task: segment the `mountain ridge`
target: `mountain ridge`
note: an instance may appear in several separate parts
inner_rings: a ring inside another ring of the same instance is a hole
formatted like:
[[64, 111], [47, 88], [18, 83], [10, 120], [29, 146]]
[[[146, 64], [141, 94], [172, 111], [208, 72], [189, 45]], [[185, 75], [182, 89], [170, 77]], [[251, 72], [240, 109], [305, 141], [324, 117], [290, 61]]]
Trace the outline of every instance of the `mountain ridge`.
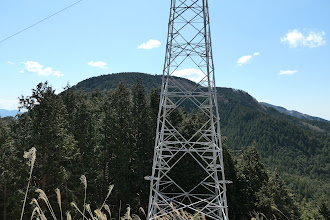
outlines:
[[327, 122], [330, 122], [330, 121], [319, 117], [313, 116], [299, 112], [295, 110], [289, 110], [281, 106], [272, 105], [272, 104], [264, 102], [259, 102], [263, 105], [270, 108], [276, 109], [278, 112], [298, 118], [302, 119], [311, 120]]
[[[244, 91], [236, 89], [217, 87], [217, 91], [221, 130], [223, 135], [226, 136], [227, 143], [233, 154], [255, 144], [265, 164], [269, 169], [281, 172], [286, 182], [291, 185], [299, 196], [300, 201], [304, 198], [316, 200], [323, 195], [330, 192], [330, 177], [329, 173], [330, 165], [330, 154], [328, 149], [330, 149], [330, 122], [316, 121], [297, 118], [280, 112], [273, 108], [268, 108], [259, 102], [253, 97]], [[152, 75], [134, 72], [136, 73], [121, 73], [104, 75], [85, 80], [72, 87], [73, 90], [85, 92], [92, 92], [97, 90], [103, 93], [116, 88], [119, 82], [124, 81], [131, 89], [140, 77], [147, 91], [155, 87], [160, 89], [162, 79], [162, 75]], [[175, 77], [176, 80], [180, 80], [187, 87], [195, 85], [195, 83], [186, 79]], [[315, 186], [314, 182], [318, 182]]]
[[[82, 90], [86, 92], [90, 92], [96, 89], [102, 92], [106, 92], [110, 88], [115, 88], [117, 84], [120, 80], [124, 80], [128, 85], [133, 85], [139, 77], [144, 78], [143, 80], [147, 90], [149, 90], [152, 88], [160, 88], [162, 80], [162, 75], [156, 75], [146, 73], [134, 72], [124, 72], [118, 73], [106, 74], [89, 78], [82, 81], [71, 87], [74, 90]], [[248, 92], [238, 89], [231, 88], [225, 87], [217, 87], [218, 91], [222, 90], [223, 91], [228, 89], [241, 94], [246, 94], [251, 97], [255, 102], [255, 107], [258, 102], [261, 106], [261, 108], [265, 107], [274, 109], [281, 113], [294, 117], [311, 121], [315, 121], [330, 122], [330, 121], [319, 117], [313, 116], [306, 114], [293, 110], [288, 110], [283, 107], [274, 105], [264, 102], [259, 102], [252, 96]], [[192, 86], [196, 84], [196, 83], [187, 79], [179, 77], [173, 77], [181, 82], [180, 83], [186, 86]], [[249, 101], [249, 106], [251, 103], [251, 98]], [[100, 80], [102, 81], [100, 84]]]
[[18, 111], [16, 110], [10, 110], [4, 109], [0, 109], [0, 117], [4, 118], [5, 117], [15, 117], [17, 115]]

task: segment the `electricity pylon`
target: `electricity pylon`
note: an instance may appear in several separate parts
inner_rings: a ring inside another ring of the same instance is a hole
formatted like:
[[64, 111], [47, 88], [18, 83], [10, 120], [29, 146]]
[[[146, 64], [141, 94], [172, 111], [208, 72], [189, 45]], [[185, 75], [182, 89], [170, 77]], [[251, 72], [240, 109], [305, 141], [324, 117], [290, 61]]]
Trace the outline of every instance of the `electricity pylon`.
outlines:
[[[161, 92], [158, 118], [152, 171], [152, 175], [145, 178], [150, 180], [150, 193], [148, 215], [149, 220], [158, 219], [166, 214], [177, 216], [181, 214], [180, 218], [184, 219], [183, 211], [195, 214], [204, 215], [206, 219], [223, 220], [228, 220], [228, 212], [226, 194], [226, 183], [224, 171], [219, 119], [215, 81], [210, 28], [208, 0], [171, 0], [170, 15], [169, 19], [166, 52]], [[203, 119], [198, 128], [191, 128], [194, 132], [181, 131], [172, 116], [182, 107], [188, 107]], [[189, 79], [193, 79], [196, 83], [192, 85], [175, 76], [183, 76], [191, 73]], [[187, 175], [187, 171], [194, 178], [180, 178], [181, 174]]]

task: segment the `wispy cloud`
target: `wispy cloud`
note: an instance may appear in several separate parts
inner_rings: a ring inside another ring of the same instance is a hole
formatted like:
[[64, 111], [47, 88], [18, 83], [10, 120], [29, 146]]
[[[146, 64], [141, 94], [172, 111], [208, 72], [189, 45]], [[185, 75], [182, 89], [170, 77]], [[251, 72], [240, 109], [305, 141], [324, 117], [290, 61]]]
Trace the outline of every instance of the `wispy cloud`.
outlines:
[[253, 53], [253, 55], [246, 55], [239, 58], [237, 62], [238, 65], [241, 66], [244, 64], [248, 63], [248, 61], [252, 59], [253, 56], [256, 56], [260, 55], [260, 52], [257, 52]]
[[0, 109], [12, 110], [16, 110], [18, 107], [18, 101], [17, 99], [11, 100], [4, 99], [0, 99]]
[[280, 39], [282, 43], [288, 43], [290, 47], [296, 48], [297, 47], [306, 47], [313, 48], [325, 45], [326, 43], [325, 36], [325, 32], [323, 31], [315, 33], [316, 32], [310, 31], [308, 35], [304, 36], [301, 32], [295, 29], [296, 30], [290, 31], [288, 32], [285, 37], [284, 37]]
[[44, 76], [48, 76], [52, 75], [54, 76], [61, 77], [65, 75], [59, 71], [55, 71], [50, 67], [43, 68], [43, 65], [42, 65], [37, 62], [33, 61], [28, 61], [24, 63], [25, 67], [21, 72], [23, 73], [25, 72], [32, 73], [36, 73], [37, 75]]
[[91, 61], [89, 62], [88, 63], [89, 66], [97, 67], [103, 69], [108, 69], [107, 65], [108, 64], [102, 61]]
[[281, 70], [279, 73], [279, 75], [292, 75], [298, 72], [297, 70]]
[[240, 66], [247, 63], [252, 57], [251, 55], [246, 55], [241, 57], [240, 57], [237, 62]]
[[175, 71], [171, 74], [174, 76], [176, 76], [189, 79], [190, 80], [198, 83], [199, 82], [205, 77], [205, 74], [199, 69], [195, 69], [191, 68], [193, 69], [186, 69]]
[[11, 61], [7, 61], [7, 64], [11, 65], [15, 64], [15, 63]]
[[150, 39], [147, 43], [144, 43], [139, 46], [138, 45], [138, 49], [151, 49], [160, 47], [161, 44], [162, 43], [157, 40]]

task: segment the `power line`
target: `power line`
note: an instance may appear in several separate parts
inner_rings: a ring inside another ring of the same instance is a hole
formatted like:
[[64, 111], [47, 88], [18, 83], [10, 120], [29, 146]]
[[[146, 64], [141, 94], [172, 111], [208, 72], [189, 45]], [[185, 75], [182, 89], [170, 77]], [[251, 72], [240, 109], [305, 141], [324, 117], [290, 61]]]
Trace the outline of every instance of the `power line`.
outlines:
[[52, 14], [41, 20], [23, 29], [8, 37], [0, 41], [0, 44], [17, 35], [35, 26], [52, 17], [66, 10], [67, 9], [68, 9], [73, 6], [83, 1], [84, 0], [80, 0], [58, 11], [53, 14]]

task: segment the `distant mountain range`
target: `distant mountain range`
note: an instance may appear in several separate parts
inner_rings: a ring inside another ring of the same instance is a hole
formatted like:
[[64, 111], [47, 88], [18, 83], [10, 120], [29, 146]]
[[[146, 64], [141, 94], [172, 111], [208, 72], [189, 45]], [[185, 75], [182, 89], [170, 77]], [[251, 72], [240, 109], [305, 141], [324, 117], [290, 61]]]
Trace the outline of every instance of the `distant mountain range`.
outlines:
[[18, 111], [16, 110], [12, 110], [0, 109], [0, 117], [4, 118], [5, 117], [15, 117], [17, 115]]
[[268, 103], [263, 102], [259, 102], [263, 105], [267, 107], [269, 107], [277, 110], [278, 112], [295, 117], [297, 118], [309, 120], [313, 120], [320, 121], [329, 122], [329, 121], [318, 117], [312, 116], [305, 114], [299, 112], [294, 110], [288, 110], [285, 108], [280, 106], [276, 106]]

